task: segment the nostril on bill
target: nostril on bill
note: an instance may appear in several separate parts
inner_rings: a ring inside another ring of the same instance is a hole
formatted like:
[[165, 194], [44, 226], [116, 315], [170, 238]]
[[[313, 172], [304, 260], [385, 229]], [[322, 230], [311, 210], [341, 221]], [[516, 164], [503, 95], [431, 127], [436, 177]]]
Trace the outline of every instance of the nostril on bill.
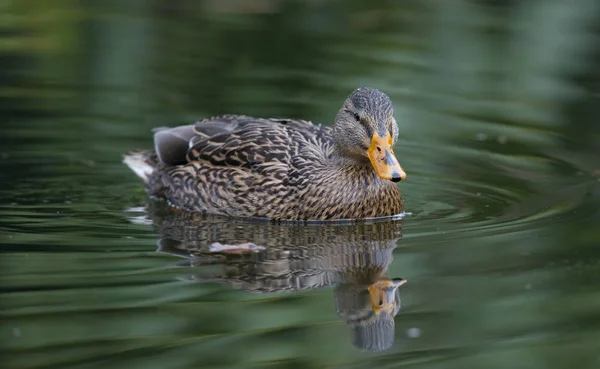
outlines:
[[392, 154], [388, 152], [386, 152], [384, 158], [384, 163], [391, 166], [396, 164], [396, 160]]

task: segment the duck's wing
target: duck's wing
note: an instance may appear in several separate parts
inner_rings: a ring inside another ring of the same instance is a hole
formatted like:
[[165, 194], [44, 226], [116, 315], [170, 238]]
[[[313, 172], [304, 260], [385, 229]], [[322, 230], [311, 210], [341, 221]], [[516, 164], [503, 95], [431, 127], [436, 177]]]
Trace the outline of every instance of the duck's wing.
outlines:
[[184, 164], [188, 162], [186, 157], [189, 149], [196, 144], [213, 136], [224, 135], [230, 133], [236, 129], [240, 120], [245, 121], [251, 117], [229, 115], [215, 117], [206, 119], [195, 124], [173, 127], [158, 127], [153, 129], [155, 151], [160, 161], [164, 164], [171, 166]]
[[310, 175], [318, 166], [326, 166], [333, 147], [330, 129], [304, 121], [285, 119], [265, 119], [242, 116], [221, 116], [201, 121], [193, 125], [161, 130], [155, 133], [155, 144], [157, 154], [167, 166], [158, 179], [162, 192], [173, 205], [187, 210], [225, 215], [279, 218], [289, 218], [294, 216], [294, 209], [284, 204], [290, 190], [310, 180]]
[[188, 125], [171, 128], [166, 128], [162, 127], [154, 129], [154, 146], [156, 154], [160, 162], [169, 166], [180, 165], [186, 163], [186, 155], [190, 145], [190, 142], [196, 134], [193, 129], [193, 125]]
[[331, 136], [330, 128], [317, 125], [307, 121], [288, 119], [264, 119], [245, 116], [229, 115], [206, 119], [197, 123], [193, 126], [194, 136], [190, 139], [187, 154], [187, 162], [199, 161], [208, 162], [214, 166], [244, 168], [261, 172], [280, 171], [287, 171], [293, 164], [299, 158], [318, 164], [330, 156], [333, 149], [333, 142]]

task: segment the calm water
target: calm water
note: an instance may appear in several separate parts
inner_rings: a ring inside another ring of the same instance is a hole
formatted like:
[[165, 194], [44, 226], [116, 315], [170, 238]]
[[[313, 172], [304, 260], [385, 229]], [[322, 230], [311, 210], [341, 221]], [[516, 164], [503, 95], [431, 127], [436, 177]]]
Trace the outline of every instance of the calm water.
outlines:
[[[595, 0], [506, 2], [480, 1], [286, 1], [183, 1], [178, 8], [168, 1], [89, 1], [0, 1], [0, 142], [1, 358], [6, 368], [408, 368], [597, 368], [600, 364], [600, 79], [600, 6]], [[382, 89], [392, 97], [402, 136], [395, 150], [409, 177], [400, 184], [409, 216], [400, 221], [375, 224], [301, 227], [183, 216], [147, 199], [139, 180], [120, 161], [125, 151], [151, 146], [151, 127], [188, 123], [203, 116], [225, 113], [304, 118], [329, 123], [350, 91], [361, 85]], [[390, 296], [395, 307], [387, 316], [375, 314], [366, 288], [393, 277], [409, 280]], [[252, 252], [211, 252], [211, 247], [246, 243]]]

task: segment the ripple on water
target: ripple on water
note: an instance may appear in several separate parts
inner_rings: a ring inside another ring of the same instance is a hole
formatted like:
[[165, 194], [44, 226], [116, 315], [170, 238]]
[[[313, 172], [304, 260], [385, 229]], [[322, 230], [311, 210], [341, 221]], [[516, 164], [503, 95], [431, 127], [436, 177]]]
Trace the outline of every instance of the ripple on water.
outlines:
[[499, 154], [467, 146], [461, 147], [413, 143], [404, 148], [404, 156], [409, 157], [418, 153], [422, 156], [418, 166], [409, 171], [409, 180], [400, 184], [405, 200], [405, 209], [413, 215], [406, 222], [405, 233], [408, 238], [439, 234], [461, 233], [474, 235], [481, 231], [508, 232], [526, 227], [535, 227], [552, 221], [553, 217], [564, 215], [582, 203], [585, 192], [581, 187], [581, 181], [555, 174], [558, 165], [564, 173], [577, 173], [579, 169], [559, 159], [542, 155], [523, 155]]

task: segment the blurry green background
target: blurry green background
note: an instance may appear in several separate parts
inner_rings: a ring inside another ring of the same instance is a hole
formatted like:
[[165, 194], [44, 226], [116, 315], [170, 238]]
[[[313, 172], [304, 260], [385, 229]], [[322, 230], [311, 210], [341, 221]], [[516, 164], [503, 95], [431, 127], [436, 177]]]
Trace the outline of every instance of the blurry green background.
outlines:
[[[411, 0], [402, 1], [314, 0], [147, 0], [0, 0], [0, 135], [1, 365], [10, 368], [100, 367], [157, 368], [219, 367], [380, 368], [596, 368], [600, 363], [600, 79], [600, 3], [595, 0], [529, 0], [525, 1]], [[401, 136], [395, 150], [409, 178], [400, 185], [410, 217], [406, 218], [388, 274], [410, 280], [401, 290], [403, 306], [397, 317], [395, 346], [380, 353], [362, 353], [351, 344], [346, 325], [335, 314], [331, 288], [257, 295], [220, 283], [189, 283], [176, 257], [155, 252], [159, 226], [137, 221], [147, 215], [149, 202], [138, 179], [120, 163], [124, 151], [150, 147], [152, 127], [190, 123], [204, 116], [227, 113], [301, 118], [329, 124], [346, 96], [359, 85], [380, 88], [392, 98]]]

